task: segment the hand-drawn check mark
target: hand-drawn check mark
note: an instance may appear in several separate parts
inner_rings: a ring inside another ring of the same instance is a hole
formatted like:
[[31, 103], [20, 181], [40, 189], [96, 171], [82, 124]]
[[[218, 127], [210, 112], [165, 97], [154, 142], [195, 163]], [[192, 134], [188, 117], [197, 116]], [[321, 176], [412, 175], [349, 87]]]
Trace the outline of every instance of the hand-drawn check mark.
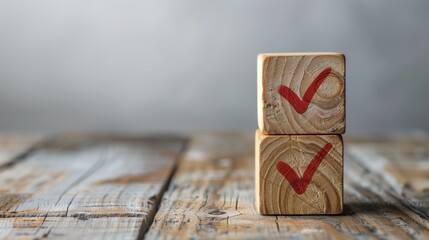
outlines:
[[300, 195], [306, 191], [307, 187], [318, 167], [322, 161], [326, 156], [332, 147], [332, 143], [327, 143], [317, 154], [312, 160], [306, 169], [304, 173], [302, 178], [299, 178], [295, 171], [286, 163], [281, 161], [277, 165], [277, 170], [286, 178], [293, 188], [296, 193]]
[[309, 104], [311, 101], [317, 90], [331, 72], [333, 70], [330, 68], [326, 68], [315, 78], [309, 87], [306, 91], [303, 97], [303, 100], [300, 99], [295, 92], [293, 92], [290, 88], [283, 85], [280, 85], [278, 89], [278, 93], [288, 101], [292, 106], [299, 114], [303, 114], [308, 108]]

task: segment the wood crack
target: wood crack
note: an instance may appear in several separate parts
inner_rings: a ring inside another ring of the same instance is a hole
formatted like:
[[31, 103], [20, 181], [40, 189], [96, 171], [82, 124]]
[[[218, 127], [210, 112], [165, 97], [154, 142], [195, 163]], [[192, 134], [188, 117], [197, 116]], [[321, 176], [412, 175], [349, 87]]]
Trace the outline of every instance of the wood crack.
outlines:
[[86, 171], [77, 179], [64, 189], [62, 193], [60, 195], [58, 200], [55, 205], [56, 206], [60, 201], [65, 194], [69, 191], [75, 187], [83, 181], [88, 178], [92, 175], [98, 170], [106, 163], [108, 158], [106, 157], [100, 156], [98, 160]]

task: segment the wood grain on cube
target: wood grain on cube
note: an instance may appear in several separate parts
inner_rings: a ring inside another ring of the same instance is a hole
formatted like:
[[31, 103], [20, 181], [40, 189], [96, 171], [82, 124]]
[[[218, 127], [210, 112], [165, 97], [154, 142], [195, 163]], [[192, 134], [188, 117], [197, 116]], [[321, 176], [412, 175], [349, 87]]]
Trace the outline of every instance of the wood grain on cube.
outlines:
[[99, 137], [77, 136], [75, 137], [60, 137], [43, 145], [21, 161], [3, 170], [0, 175], [0, 217], [0, 238], [17, 237], [40, 238], [72, 238], [76, 239], [113, 238], [136, 238], [143, 235], [151, 223], [161, 197], [175, 166], [175, 160], [184, 143], [184, 139], [169, 136], [140, 138], [124, 137]]
[[[289, 54], [259, 54], [258, 59], [258, 118], [259, 128], [266, 134], [341, 134], [345, 132], [345, 58], [343, 54], [333, 53], [291, 53]], [[296, 94], [297, 98], [293, 99], [292, 94]]]
[[[258, 209], [261, 214], [338, 214], [342, 212], [343, 208], [343, 143], [340, 135], [263, 135], [259, 129], [256, 133], [256, 155], [255, 159], [256, 183], [256, 202]], [[294, 171], [298, 175], [299, 179], [288, 179], [285, 174], [290, 176]], [[313, 166], [314, 174], [305, 179], [305, 172], [310, 170]], [[283, 173], [281, 168], [286, 165], [292, 168]]]

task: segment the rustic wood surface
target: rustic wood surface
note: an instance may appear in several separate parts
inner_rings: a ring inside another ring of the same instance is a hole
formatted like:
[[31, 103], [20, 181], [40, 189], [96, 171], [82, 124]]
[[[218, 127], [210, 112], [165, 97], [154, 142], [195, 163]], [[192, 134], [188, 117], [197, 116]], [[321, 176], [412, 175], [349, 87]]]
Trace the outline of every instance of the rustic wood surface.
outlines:
[[151, 223], [160, 199], [175, 166], [175, 159], [183, 146], [184, 140], [179, 138], [165, 137], [151, 137], [139, 139], [114, 137], [92, 138], [81, 136], [74, 136], [56, 139], [43, 145], [31, 154], [0, 172], [0, 230], [0, 237], [54, 238], [101, 239], [108, 237], [120, 239], [134, 239], [145, 232]]
[[[389, 189], [389, 193], [391, 197], [396, 199], [404, 204], [404, 206], [413, 210], [413, 215], [419, 220], [429, 218], [429, 140], [416, 138], [402, 138], [396, 139], [386, 139], [382, 141], [372, 142], [367, 141], [359, 144], [350, 145], [348, 152], [356, 161], [375, 176], [382, 176], [382, 178], [378, 178], [376, 183], [373, 187]], [[421, 221], [422, 224], [429, 228], [429, 221]]]
[[[266, 134], [342, 134], [345, 130], [345, 59], [343, 54], [331, 53], [291, 53], [289, 54], [259, 54], [258, 59], [258, 116], [259, 128]], [[296, 109], [292, 105], [283, 95], [292, 96], [288, 91], [284, 91], [284, 86], [289, 89], [300, 99], [292, 101], [295, 106], [301, 106], [305, 111], [301, 112]], [[313, 97], [306, 95], [307, 90], [312, 91], [316, 91]], [[311, 84], [315, 81], [321, 83], [320, 87], [315, 87]], [[319, 75], [324, 77], [318, 80]]]
[[[277, 214], [340, 214], [343, 210], [343, 141], [341, 135], [266, 135], [257, 130], [255, 135], [256, 149], [255, 159], [256, 189], [256, 205], [259, 213], [272, 215]], [[331, 147], [326, 153], [319, 165], [314, 167], [315, 171], [313, 175], [308, 179], [308, 186], [304, 188], [303, 184], [304, 174], [310, 167], [311, 162], [328, 143]], [[295, 171], [299, 178], [293, 182], [289, 182], [281, 172], [278, 167], [282, 164], [287, 164], [292, 169], [286, 171], [288, 175]]]
[[[183, 138], [157, 136], [140, 138], [75, 136], [71, 137], [61, 137], [39, 145], [27, 154], [21, 152], [18, 158], [11, 156], [8, 164], [0, 168], [0, 238], [23, 239], [91, 239], [96, 238], [107, 239], [190, 239], [277, 239], [281, 238], [310, 239], [429, 239], [428, 210], [429, 199], [428, 192], [429, 138], [391, 138], [366, 141], [345, 141], [345, 171], [344, 175], [345, 209], [341, 216], [262, 216], [257, 213], [255, 204], [254, 165], [254, 133], [211, 133], [191, 136], [183, 152]], [[175, 164], [179, 156], [176, 169]]]

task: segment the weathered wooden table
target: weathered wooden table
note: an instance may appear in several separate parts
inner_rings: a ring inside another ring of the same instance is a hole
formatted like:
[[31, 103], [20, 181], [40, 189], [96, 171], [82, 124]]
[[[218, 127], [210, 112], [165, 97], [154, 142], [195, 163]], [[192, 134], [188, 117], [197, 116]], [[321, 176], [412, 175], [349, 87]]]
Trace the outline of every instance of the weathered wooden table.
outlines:
[[290, 238], [299, 239], [356, 238], [360, 239], [377, 238], [429, 239], [429, 138], [394, 138], [384, 139], [346, 138], [345, 179], [345, 213], [339, 216], [261, 216], [256, 213], [254, 201], [254, 133], [226, 133], [222, 134], [198, 134], [190, 137], [162, 136], [135, 137], [68, 135], [46, 139], [11, 135], [0, 137], [0, 238], [44, 238], [66, 238], [85, 239], [102, 238], [133, 239], [138, 238], [159, 239], [188, 238], [197, 239], [218, 238], [233, 239]]

